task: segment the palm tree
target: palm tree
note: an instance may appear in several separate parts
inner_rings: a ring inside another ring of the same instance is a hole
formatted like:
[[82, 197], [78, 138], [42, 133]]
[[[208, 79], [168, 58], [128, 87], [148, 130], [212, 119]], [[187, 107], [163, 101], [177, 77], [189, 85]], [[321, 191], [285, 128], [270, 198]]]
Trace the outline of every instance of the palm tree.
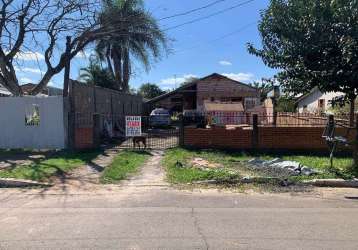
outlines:
[[95, 59], [90, 59], [90, 63], [88, 67], [84, 68], [80, 68], [81, 72], [79, 79], [84, 83], [90, 85], [94, 85], [102, 87], [107, 88], [113, 89], [115, 85], [115, 82], [113, 77], [109, 70], [105, 68], [102, 68], [101, 64]]
[[150, 68], [151, 60], [160, 58], [163, 50], [167, 51], [167, 39], [164, 33], [160, 28], [154, 17], [144, 9], [144, 4], [142, 0], [106, 0], [104, 3], [104, 9], [100, 17], [100, 24], [109, 31], [113, 30], [112, 35], [104, 37], [96, 42], [96, 50], [99, 57], [102, 61], [106, 61], [109, 70], [115, 79], [117, 89], [125, 92], [129, 92], [129, 82], [132, 71], [132, 60], [135, 59], [142, 63], [147, 72]]

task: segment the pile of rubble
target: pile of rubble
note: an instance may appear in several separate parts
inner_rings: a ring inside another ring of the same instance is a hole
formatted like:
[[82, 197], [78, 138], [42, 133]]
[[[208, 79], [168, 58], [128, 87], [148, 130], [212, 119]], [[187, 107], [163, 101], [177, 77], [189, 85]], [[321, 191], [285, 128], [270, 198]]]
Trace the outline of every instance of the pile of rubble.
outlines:
[[296, 176], [300, 175], [309, 176], [317, 174], [318, 172], [306, 166], [304, 166], [300, 163], [295, 161], [291, 161], [283, 160], [279, 158], [276, 158], [272, 160], [265, 160], [254, 158], [256, 159], [252, 159], [247, 162], [250, 168], [267, 172], [273, 176]]

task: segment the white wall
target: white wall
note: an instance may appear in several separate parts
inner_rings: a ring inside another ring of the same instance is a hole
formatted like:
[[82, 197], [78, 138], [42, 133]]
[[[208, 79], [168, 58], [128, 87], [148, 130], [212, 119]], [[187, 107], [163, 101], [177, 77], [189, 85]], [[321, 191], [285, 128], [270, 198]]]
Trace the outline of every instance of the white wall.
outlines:
[[[65, 131], [64, 120], [63, 97], [0, 97], [0, 148], [9, 148], [16, 149], [20, 148], [41, 149], [63, 149], [65, 146]], [[25, 116], [33, 105], [38, 105], [40, 113], [40, 122], [38, 126], [25, 126]]]
[[331, 92], [323, 94], [319, 90], [315, 90], [314, 92], [310, 94], [298, 103], [298, 109], [299, 113], [304, 113], [304, 107], [307, 106], [307, 111], [305, 112], [311, 112], [313, 113], [318, 111], [319, 109], [319, 100], [324, 98], [325, 102], [325, 111], [326, 111], [331, 107], [330, 102], [333, 98], [344, 95], [343, 93], [335, 92]]

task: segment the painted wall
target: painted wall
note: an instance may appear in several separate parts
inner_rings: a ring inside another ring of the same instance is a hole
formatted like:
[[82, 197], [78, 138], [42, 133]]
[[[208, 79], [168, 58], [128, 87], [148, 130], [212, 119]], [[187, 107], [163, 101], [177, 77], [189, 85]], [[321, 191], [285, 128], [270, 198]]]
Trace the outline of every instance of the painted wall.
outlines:
[[315, 91], [302, 100], [298, 103], [298, 112], [301, 113], [305, 113], [307, 112], [312, 113], [319, 112], [319, 101], [320, 99], [324, 99], [325, 105], [325, 110], [323, 110], [323, 112], [328, 110], [331, 107], [330, 102], [333, 98], [344, 95], [343, 93], [335, 92], [331, 92], [323, 94], [323, 93], [318, 90], [315, 90]]
[[[11, 149], [27, 148], [34, 149], [63, 149], [65, 146], [65, 135], [63, 97], [1, 97], [0, 102], [0, 148]], [[33, 115], [35, 109], [39, 110], [39, 122], [29, 122], [29, 117]]]

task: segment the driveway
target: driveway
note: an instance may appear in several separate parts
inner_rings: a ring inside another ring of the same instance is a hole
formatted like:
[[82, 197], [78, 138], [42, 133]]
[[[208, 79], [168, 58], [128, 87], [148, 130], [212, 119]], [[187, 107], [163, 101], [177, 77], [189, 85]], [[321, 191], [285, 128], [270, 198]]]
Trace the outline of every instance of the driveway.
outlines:
[[177, 190], [165, 184], [163, 172], [158, 165], [161, 155], [155, 154], [139, 175], [118, 186], [111, 185], [89, 191], [82, 189], [63, 190], [59, 189], [41, 190], [28, 190], [4, 189], [0, 190], [0, 249], [358, 249], [358, 209], [357, 190], [347, 189], [334, 191], [325, 189], [318, 189], [311, 193], [291, 194], [278, 194], [238, 193], [214, 190]]

